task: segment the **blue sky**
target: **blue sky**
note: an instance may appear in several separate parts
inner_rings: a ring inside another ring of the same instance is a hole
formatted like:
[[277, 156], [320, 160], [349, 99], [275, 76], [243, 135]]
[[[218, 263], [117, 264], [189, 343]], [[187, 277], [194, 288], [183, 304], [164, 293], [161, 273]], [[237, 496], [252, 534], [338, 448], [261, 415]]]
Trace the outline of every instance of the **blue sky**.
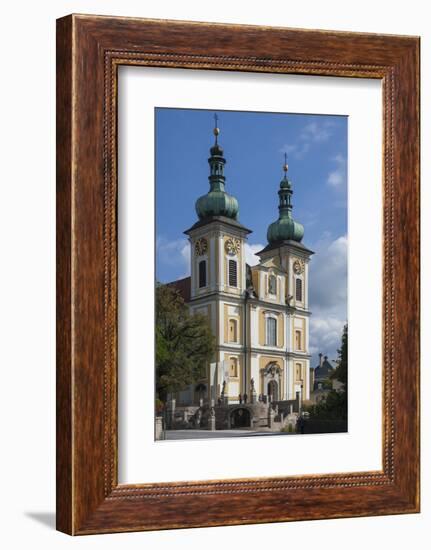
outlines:
[[[265, 246], [268, 225], [278, 218], [278, 187], [283, 174], [284, 151], [288, 156], [288, 176], [293, 184], [293, 217], [305, 226], [303, 243], [316, 252], [310, 263], [310, 308], [312, 312], [310, 331], [310, 343], [314, 367], [319, 350], [333, 359], [339, 346], [341, 332], [347, 313], [347, 117], [337, 116], [221, 111], [217, 111], [220, 130], [219, 142], [223, 148], [226, 160], [226, 191], [235, 196], [240, 204], [239, 221], [254, 232], [249, 236], [247, 251], [248, 263], [257, 263], [257, 258], [252, 254]], [[194, 206], [196, 199], [208, 191], [209, 149], [213, 143], [214, 112], [205, 110], [175, 109], [157, 108], [156, 113], [156, 273], [159, 281], [168, 282], [189, 274], [189, 246], [183, 231], [191, 226], [197, 219]]]

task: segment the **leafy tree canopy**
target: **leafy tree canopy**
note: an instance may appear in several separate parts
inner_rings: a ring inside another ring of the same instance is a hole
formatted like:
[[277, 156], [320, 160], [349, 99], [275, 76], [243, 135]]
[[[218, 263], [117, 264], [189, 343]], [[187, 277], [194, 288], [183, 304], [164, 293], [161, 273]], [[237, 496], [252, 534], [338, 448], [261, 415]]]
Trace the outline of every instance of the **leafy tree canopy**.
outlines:
[[310, 406], [305, 409], [310, 413], [310, 418], [317, 418], [323, 420], [347, 420], [347, 393], [343, 391], [339, 392], [333, 390], [328, 393], [325, 400]]
[[194, 383], [205, 375], [205, 368], [212, 358], [215, 348], [215, 341], [207, 317], [200, 314], [191, 315], [179, 292], [174, 288], [167, 285], [157, 284], [156, 289], [156, 388], [157, 396], [162, 402], [166, 402], [168, 393], [177, 392], [189, 385]]

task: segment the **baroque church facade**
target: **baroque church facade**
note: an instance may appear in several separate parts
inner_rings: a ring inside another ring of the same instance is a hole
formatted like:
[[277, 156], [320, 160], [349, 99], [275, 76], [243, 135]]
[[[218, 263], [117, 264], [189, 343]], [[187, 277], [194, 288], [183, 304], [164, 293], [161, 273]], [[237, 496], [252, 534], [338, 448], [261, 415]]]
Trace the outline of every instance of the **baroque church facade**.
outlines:
[[170, 283], [179, 289], [192, 312], [198, 312], [208, 317], [216, 342], [215, 360], [208, 365], [205, 379], [177, 395], [177, 404], [191, 405], [204, 400], [211, 405], [223, 402], [227, 405], [260, 401], [309, 400], [313, 382], [310, 378], [309, 329], [310, 310], [308, 306], [309, 262], [313, 252], [302, 243], [305, 228], [293, 218], [292, 183], [287, 177], [288, 165], [283, 164], [284, 176], [280, 183], [278, 193], [279, 198], [278, 219], [269, 225], [267, 233], [268, 244], [258, 254], [260, 263], [250, 267], [246, 262], [245, 246], [251, 230], [242, 225], [238, 218], [239, 207], [237, 199], [226, 192], [225, 163], [224, 151], [218, 142], [219, 128], [214, 129], [215, 141], [208, 160], [210, 169], [208, 192], [196, 200], [196, 211], [198, 219], [194, 225], [185, 231], [191, 245], [191, 277]]

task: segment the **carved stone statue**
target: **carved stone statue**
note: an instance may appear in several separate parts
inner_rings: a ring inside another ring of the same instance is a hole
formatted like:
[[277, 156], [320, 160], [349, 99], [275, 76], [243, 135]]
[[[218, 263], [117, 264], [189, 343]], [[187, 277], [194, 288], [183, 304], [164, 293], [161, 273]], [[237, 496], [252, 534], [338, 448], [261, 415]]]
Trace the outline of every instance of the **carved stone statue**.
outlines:
[[200, 427], [202, 417], [202, 413], [201, 409], [197, 409], [199, 410], [196, 413], [196, 427]]
[[216, 421], [215, 408], [212, 406], [210, 409], [209, 413], [209, 417], [208, 426], [209, 430], [214, 431], [216, 430]]

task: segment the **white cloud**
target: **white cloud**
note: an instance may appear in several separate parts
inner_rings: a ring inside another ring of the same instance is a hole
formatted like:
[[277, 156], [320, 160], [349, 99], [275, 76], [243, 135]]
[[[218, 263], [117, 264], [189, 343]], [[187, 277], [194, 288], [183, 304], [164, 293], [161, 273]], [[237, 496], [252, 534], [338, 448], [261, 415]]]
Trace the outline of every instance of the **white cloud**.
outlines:
[[183, 278], [190, 275], [190, 245], [187, 239], [183, 238], [170, 241], [163, 237], [158, 237], [156, 244], [158, 256], [158, 261], [168, 266], [174, 266], [178, 268], [177, 270], [180, 274], [177, 278]]
[[266, 245], [257, 244], [253, 244], [245, 243], [244, 250], [246, 263], [251, 266], [257, 265], [259, 263], [260, 259], [256, 254], [256, 252], [258, 252], [262, 250], [265, 246]]
[[304, 126], [299, 134], [296, 143], [286, 143], [279, 151], [284, 152], [288, 155], [292, 155], [297, 159], [303, 158], [308, 152], [313, 144], [325, 142], [331, 137], [333, 122], [327, 120], [323, 121], [313, 121]]
[[310, 263], [310, 300], [316, 308], [328, 310], [339, 311], [340, 305], [345, 312], [347, 297], [347, 235], [341, 236], [331, 241], [326, 234], [317, 244], [315, 254]]
[[309, 294], [310, 308], [312, 315], [310, 319], [310, 350], [312, 354], [321, 352], [334, 360], [337, 356], [337, 350], [340, 346], [343, 327], [347, 319], [347, 257], [348, 243], [346, 234], [335, 239], [331, 239], [329, 234], [324, 234], [321, 239], [314, 247], [316, 253], [310, 261]]
[[[315, 355], [322, 353], [327, 356], [332, 360], [337, 359], [337, 351], [340, 347], [341, 343], [341, 338], [343, 327], [346, 321], [333, 317], [318, 317], [314, 315], [313, 316], [310, 323], [310, 354]], [[313, 364], [311, 366], [315, 367], [317, 365]]]
[[289, 156], [293, 155], [292, 156], [297, 159], [302, 159], [310, 149], [310, 144], [306, 142], [301, 142], [294, 144], [285, 144], [280, 150], [280, 152], [285, 153]]
[[327, 183], [331, 186], [338, 189], [345, 188], [347, 181], [347, 169], [346, 160], [341, 154], [337, 154], [332, 160], [336, 163], [335, 169], [328, 174]]
[[332, 131], [329, 129], [334, 125], [329, 121], [322, 122], [313, 121], [304, 127], [303, 131], [301, 133], [300, 138], [303, 140], [317, 142], [322, 142], [327, 141], [332, 134]]

